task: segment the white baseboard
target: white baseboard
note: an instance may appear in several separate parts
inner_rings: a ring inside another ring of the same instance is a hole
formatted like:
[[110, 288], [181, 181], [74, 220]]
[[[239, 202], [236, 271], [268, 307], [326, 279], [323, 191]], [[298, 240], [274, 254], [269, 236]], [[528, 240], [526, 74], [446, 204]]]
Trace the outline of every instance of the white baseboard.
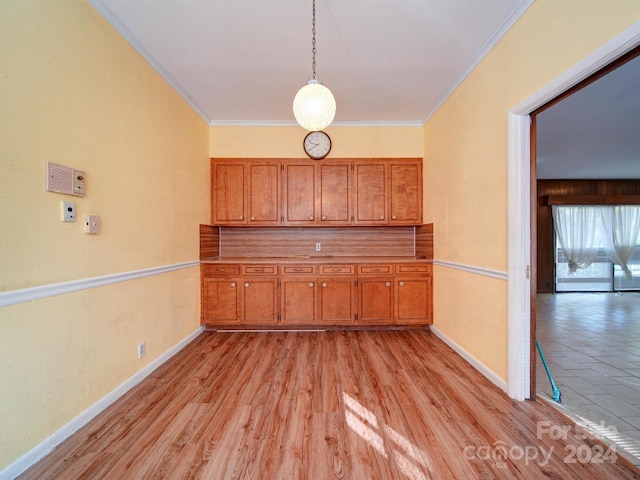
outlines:
[[449, 346], [457, 353], [467, 361], [477, 370], [499, 388], [506, 393], [508, 388], [507, 382], [501, 378], [458, 344], [447, 336], [436, 327], [431, 325], [429, 329]]
[[0, 473], [0, 480], [11, 480], [20, 475], [51, 452], [57, 446], [81, 428], [143, 380], [201, 334], [204, 329], [200, 326], [199, 328], [154, 360], [125, 382], [85, 410], [76, 417], [5, 468]]

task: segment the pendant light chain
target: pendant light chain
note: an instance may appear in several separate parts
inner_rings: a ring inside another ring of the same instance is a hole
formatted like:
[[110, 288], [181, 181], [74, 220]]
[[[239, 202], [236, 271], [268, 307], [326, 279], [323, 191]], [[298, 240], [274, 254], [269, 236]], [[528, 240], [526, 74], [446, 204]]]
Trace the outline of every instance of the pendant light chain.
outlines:
[[315, 0], [313, 0], [312, 7], [312, 73], [313, 71], [312, 77], [315, 81], [316, 77], [316, 4]]

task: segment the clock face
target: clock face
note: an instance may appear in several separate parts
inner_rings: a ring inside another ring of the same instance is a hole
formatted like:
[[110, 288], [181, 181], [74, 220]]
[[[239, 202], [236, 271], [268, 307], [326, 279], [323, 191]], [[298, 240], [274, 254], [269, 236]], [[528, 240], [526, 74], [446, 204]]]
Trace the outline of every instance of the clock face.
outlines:
[[307, 134], [304, 139], [303, 145], [305, 151], [310, 158], [317, 160], [319, 160], [327, 156], [331, 149], [331, 139], [325, 132], [319, 131], [314, 131]]

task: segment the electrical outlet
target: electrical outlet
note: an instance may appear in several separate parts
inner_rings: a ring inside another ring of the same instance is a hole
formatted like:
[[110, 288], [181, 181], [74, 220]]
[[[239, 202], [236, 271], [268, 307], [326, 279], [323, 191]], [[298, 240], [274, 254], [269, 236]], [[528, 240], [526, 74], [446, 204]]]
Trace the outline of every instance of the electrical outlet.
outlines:
[[137, 351], [138, 357], [138, 358], [142, 358], [145, 355], [146, 351], [145, 353], [146, 348], [145, 343], [144, 341], [140, 343], [139, 342]]
[[321, 251], [321, 243], [319, 242], [315, 244], [315, 250], [317, 251]]
[[101, 224], [100, 217], [96, 215], [87, 215], [85, 218], [85, 232], [91, 234], [100, 234], [100, 228]]

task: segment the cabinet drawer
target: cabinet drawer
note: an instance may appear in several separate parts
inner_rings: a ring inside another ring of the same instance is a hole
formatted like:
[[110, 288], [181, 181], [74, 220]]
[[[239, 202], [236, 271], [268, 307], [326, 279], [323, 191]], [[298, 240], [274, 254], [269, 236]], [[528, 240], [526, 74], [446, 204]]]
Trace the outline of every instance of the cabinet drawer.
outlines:
[[355, 265], [321, 265], [319, 274], [324, 275], [353, 275], [355, 272]]
[[203, 265], [203, 274], [206, 276], [234, 275], [237, 275], [239, 272], [239, 265], [231, 265], [217, 264], [215, 265]]
[[282, 272], [285, 274], [316, 274], [316, 266], [312, 265], [286, 265], [282, 267]]
[[401, 274], [416, 274], [427, 275], [431, 274], [431, 265], [423, 264], [405, 264], [403, 265], [396, 265], [396, 273]]
[[368, 265], [358, 265], [358, 274], [369, 275], [392, 274], [394, 273], [393, 265], [388, 265], [372, 264]]
[[278, 266], [273, 265], [242, 265], [242, 275], [277, 275]]

